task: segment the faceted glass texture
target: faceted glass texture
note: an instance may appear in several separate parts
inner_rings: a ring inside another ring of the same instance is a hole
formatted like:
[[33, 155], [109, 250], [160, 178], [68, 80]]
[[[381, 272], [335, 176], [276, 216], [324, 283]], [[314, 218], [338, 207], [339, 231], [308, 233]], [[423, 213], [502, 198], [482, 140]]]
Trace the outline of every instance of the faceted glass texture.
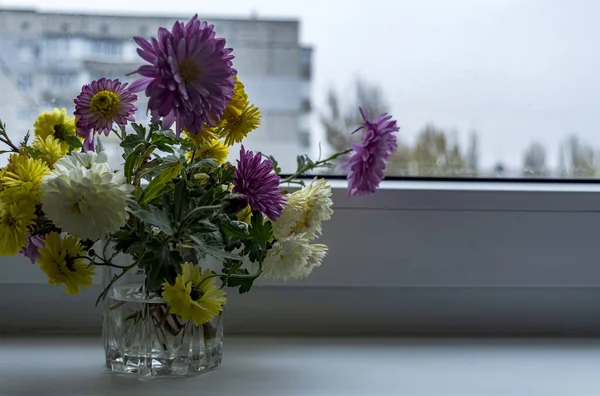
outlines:
[[[169, 314], [167, 303], [158, 296], [147, 295], [143, 281], [139, 281], [140, 276], [133, 275], [111, 287], [106, 298], [103, 316], [103, 340], [106, 356], [106, 368], [111, 372], [143, 379], [197, 375], [218, 366], [222, 358], [223, 330], [223, 314], [218, 315], [210, 322], [197, 326], [191, 321], [183, 322], [178, 316]], [[118, 272], [106, 267], [105, 284]]]

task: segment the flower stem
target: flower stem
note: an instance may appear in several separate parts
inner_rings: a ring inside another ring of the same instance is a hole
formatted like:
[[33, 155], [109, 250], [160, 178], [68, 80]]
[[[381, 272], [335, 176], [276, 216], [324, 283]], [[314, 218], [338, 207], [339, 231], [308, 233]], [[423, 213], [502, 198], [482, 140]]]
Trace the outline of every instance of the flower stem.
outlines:
[[131, 269], [138, 265], [140, 260], [137, 260], [137, 261], [125, 267], [121, 267], [122, 271], [119, 275], [115, 275], [109, 283], [103, 290], [96, 301], [95, 305], [97, 306], [100, 301], [104, 299], [107, 295], [111, 287], [122, 277]]
[[1, 142], [9, 146], [13, 152], [18, 153], [19, 151], [19, 150], [12, 142], [8, 137], [6, 138], [1, 138], [0, 136], [0, 142]]
[[302, 184], [301, 182], [294, 180], [299, 176], [303, 174], [308, 171], [319, 168], [328, 166], [330, 162], [334, 160], [343, 155], [350, 153], [353, 149], [349, 149], [344, 151], [338, 152], [327, 158], [323, 160], [319, 160], [315, 162], [308, 163], [304, 166], [299, 169], [292, 175], [280, 181], [281, 184], [287, 183], [291, 183]]

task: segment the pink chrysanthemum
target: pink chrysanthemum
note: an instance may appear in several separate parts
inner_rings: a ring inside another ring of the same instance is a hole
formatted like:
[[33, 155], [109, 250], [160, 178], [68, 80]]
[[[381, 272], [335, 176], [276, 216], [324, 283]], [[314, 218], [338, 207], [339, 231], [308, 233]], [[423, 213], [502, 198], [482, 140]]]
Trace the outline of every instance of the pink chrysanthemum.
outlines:
[[85, 137], [89, 147], [89, 140], [93, 150], [93, 136], [94, 132], [103, 133], [108, 136], [112, 128], [114, 123], [121, 126], [127, 125], [127, 121], [135, 121], [133, 116], [137, 108], [133, 103], [137, 100], [137, 96], [127, 89], [127, 83], [122, 83], [117, 79], [114, 80], [102, 78], [94, 81], [90, 84], [83, 85], [81, 92], [75, 100], [75, 110], [74, 114], [77, 118], [77, 132], [80, 136]]
[[371, 122], [365, 109], [360, 108], [361, 114], [365, 122], [358, 130], [362, 129], [366, 129], [366, 133], [361, 143], [356, 143], [352, 145], [353, 151], [349, 154], [349, 158], [347, 162], [343, 164], [343, 167], [350, 167], [350, 171], [348, 175], [349, 193], [350, 196], [374, 194], [384, 176], [385, 167], [391, 155], [396, 151], [397, 147], [396, 137], [394, 133], [399, 130], [396, 121], [391, 119], [392, 117], [384, 113]]
[[169, 128], [176, 120], [177, 124], [177, 137], [183, 129], [192, 134], [200, 133], [205, 125], [214, 126], [218, 122], [234, 93], [234, 76], [238, 73], [232, 66], [233, 57], [231, 48], [225, 48], [226, 39], [215, 37], [214, 26], [199, 20], [196, 14], [189, 22], [185, 23], [179, 21], [175, 23], [171, 32], [161, 27], [158, 32], [158, 39], [154, 38], [150, 41], [140, 37], [133, 38], [139, 46], [138, 54], [151, 65], [142, 65], [134, 73], [143, 76], [131, 84], [131, 88], [135, 93], [144, 89], [149, 98], [148, 109], [152, 111], [153, 123], [163, 117], [163, 128]]
[[271, 161], [263, 158], [260, 152], [255, 155], [252, 151], [248, 151], [242, 146], [237, 168], [235, 172], [233, 181], [234, 187], [232, 191], [234, 194], [238, 194], [247, 201], [253, 211], [259, 211], [264, 214], [271, 220], [275, 220], [281, 216], [283, 206], [286, 202], [279, 189], [280, 177], [274, 173], [274, 167]]

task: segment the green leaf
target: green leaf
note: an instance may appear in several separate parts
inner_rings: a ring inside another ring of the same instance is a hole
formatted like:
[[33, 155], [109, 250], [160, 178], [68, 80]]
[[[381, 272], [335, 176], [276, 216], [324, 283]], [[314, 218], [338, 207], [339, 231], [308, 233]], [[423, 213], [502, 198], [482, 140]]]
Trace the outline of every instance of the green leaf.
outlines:
[[153, 135], [150, 143], [157, 146], [160, 150], [165, 152], [174, 153], [174, 149], [170, 146], [178, 144], [178, 142], [175, 135], [172, 131], [168, 130], [159, 130]]
[[139, 138], [143, 140], [145, 139], [146, 133], [146, 129], [143, 125], [136, 123], [132, 123], [131, 125], [135, 132], [138, 137]]
[[138, 162], [137, 160], [136, 170], [139, 170], [146, 166], [146, 162], [150, 157], [157, 147], [158, 146], [152, 145], [148, 146], [147, 145], [145, 152], [141, 155], [139, 157]]
[[206, 257], [204, 256], [209, 255], [223, 262], [227, 260], [241, 261], [242, 257], [238, 254], [231, 253], [224, 250], [225, 245], [223, 243], [220, 233], [214, 232], [190, 237], [197, 252], [200, 257]]
[[170, 163], [181, 162], [181, 158], [175, 155], [170, 155], [162, 157], [162, 159], [165, 164]]
[[[29, 139], [30, 139], [31, 135], [30, 131], [27, 131], [27, 132], [20, 144], [20, 148], [27, 147]], [[1, 124], [1, 120], [0, 122]]]
[[216, 167], [217, 165], [216, 159], [212, 158], [201, 158], [203, 159], [198, 159], [188, 168], [191, 169], [198, 168], [203, 166]]
[[173, 283], [183, 259], [180, 253], [175, 250], [171, 250], [165, 242], [157, 238], [153, 238], [144, 244], [146, 251], [141, 262], [147, 273], [148, 288], [153, 289], [160, 288], [161, 284], [165, 281]]
[[219, 231], [219, 227], [207, 219], [202, 219], [190, 224], [185, 228], [188, 233], [197, 235], [207, 233], [213, 233]]
[[274, 173], [278, 175], [280, 174], [281, 170], [281, 169], [279, 166], [278, 161], [271, 155], [270, 154], [267, 158], [273, 163], [274, 169]]
[[255, 242], [262, 245], [266, 245], [271, 240], [273, 235], [272, 230], [272, 226], [271, 222], [267, 220], [265, 221], [263, 216], [260, 212], [256, 211], [252, 214], [251, 222], [250, 235]]
[[305, 168], [306, 164], [305, 156], [303, 155], [298, 155], [297, 158], [297, 171], [301, 171]]
[[153, 142], [153, 145], [157, 146], [160, 151], [168, 153], [174, 153], [174, 149], [167, 143], [163, 140], [158, 140]]
[[128, 155], [127, 156], [124, 167], [124, 174], [126, 178], [128, 184], [131, 184], [135, 166], [139, 158], [141, 152], [144, 148], [144, 144], [140, 144]]
[[80, 148], [82, 147], [82, 143], [77, 136], [73, 135], [66, 135], [64, 138], [65, 142], [69, 144], [72, 148]]
[[272, 237], [272, 225], [270, 221], [264, 221], [262, 213], [255, 211], [251, 219], [250, 238], [244, 240], [244, 254], [247, 254], [249, 258], [252, 262], [262, 262], [266, 256], [267, 246]]
[[172, 214], [176, 221], [180, 221], [183, 217], [184, 212], [188, 205], [190, 201], [189, 200], [190, 193], [185, 179], [180, 179], [175, 184], [173, 198]]
[[104, 146], [102, 142], [102, 140], [99, 135], [97, 136], [96, 137], [95, 152], [98, 153], [100, 153], [104, 151]]
[[173, 142], [173, 144], [175, 144], [179, 141], [178, 140], [175, 134], [172, 130], [160, 130], [155, 133], [155, 137], [158, 136], [160, 136], [165, 137]]
[[143, 168], [140, 172], [140, 179], [150, 175], [158, 175], [162, 170], [167, 168], [175, 162], [180, 162], [178, 161], [164, 162], [163, 158], [156, 158], [148, 163], [144, 164]]
[[211, 214], [215, 211], [220, 209], [220, 206], [216, 205], [215, 204], [216, 208], [212, 206], [204, 206], [196, 207], [187, 213], [182, 221], [182, 228], [187, 226], [188, 224], [193, 223], [197, 221], [197, 219], [209, 217], [205, 214]]
[[115, 250], [119, 252], [128, 252], [129, 249], [137, 242], [139, 242], [139, 237], [134, 234], [136, 233], [126, 233], [116, 238]]
[[233, 166], [223, 165], [221, 168], [220, 182], [223, 184], [228, 184], [232, 182], [233, 180], [233, 176], [236, 170], [237, 169]]
[[141, 138], [137, 135], [129, 134], [131, 135], [128, 135], [121, 141], [120, 146], [126, 150], [131, 150], [138, 146], [140, 144], [144, 144], [145, 142], [144, 138]]
[[225, 215], [220, 215], [219, 218], [221, 229], [225, 235], [229, 237], [238, 238], [245, 238], [249, 236], [248, 225], [242, 221], [234, 220]]
[[[237, 262], [233, 263], [226, 263], [223, 269], [223, 273], [227, 274], [227, 276], [221, 278], [224, 283], [226, 281], [228, 287], [239, 287], [239, 293], [242, 294], [250, 291], [254, 281], [257, 279], [260, 274], [260, 272], [254, 276], [248, 276], [250, 275], [247, 269], [241, 268], [243, 264], [242, 262]], [[236, 275], [242, 275], [237, 277]]]
[[130, 202], [130, 211], [140, 220], [151, 225], [158, 227], [161, 231], [167, 235], [172, 236], [174, 233], [174, 231], [171, 220], [168, 213], [166, 212], [164, 208], [161, 208], [151, 205], [148, 206], [148, 210], [144, 209], [134, 202]]
[[178, 162], [179, 163], [174, 163], [165, 169], [150, 182], [142, 194], [141, 202], [148, 203], [161, 194], [166, 187], [167, 183], [171, 182], [179, 173], [183, 165], [182, 163]]
[[[232, 287], [236, 287], [240, 286], [238, 290], [240, 294], [248, 293], [251, 289], [255, 280], [256, 279], [250, 278], [229, 278], [227, 282], [227, 286]], [[247, 275], [247, 271], [245, 271], [246, 273]]]
[[158, 147], [155, 145], [151, 145], [147, 147], [146, 150], [140, 159], [140, 164], [139, 162], [138, 167], [142, 165], [142, 163], [141, 161], [148, 159], [156, 149]]

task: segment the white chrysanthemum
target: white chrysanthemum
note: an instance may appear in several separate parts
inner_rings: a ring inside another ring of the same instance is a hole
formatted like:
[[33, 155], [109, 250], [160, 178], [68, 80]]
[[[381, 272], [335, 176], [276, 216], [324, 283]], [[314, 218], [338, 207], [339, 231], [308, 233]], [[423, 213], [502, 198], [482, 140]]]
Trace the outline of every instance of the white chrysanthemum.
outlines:
[[61, 159], [61, 161], [57, 162], [55, 172], [66, 173], [71, 170], [85, 168], [93, 171], [97, 173], [106, 172], [110, 172], [110, 168], [107, 162], [108, 160], [106, 153], [102, 152], [102, 153], [89, 152], [83, 153], [73, 152]]
[[126, 205], [134, 186], [125, 184], [125, 178], [121, 172], [113, 173], [107, 163], [105, 154], [87, 153], [74, 153], [64, 157], [55, 164], [54, 171], [48, 174], [42, 182], [41, 188], [43, 209], [48, 218], [64, 231], [82, 239], [96, 240], [105, 237], [110, 233], [117, 231], [127, 220]]
[[331, 197], [332, 193], [331, 188], [327, 183], [325, 179], [314, 179], [310, 184], [296, 191], [291, 194], [287, 194], [285, 198], [289, 204], [285, 206], [282, 214], [273, 225], [273, 231], [275, 238], [279, 239], [294, 234], [304, 233], [308, 238], [312, 240], [322, 233], [321, 222], [330, 219], [333, 212], [332, 208], [333, 203]]
[[298, 190], [291, 194], [287, 194], [285, 197], [287, 203], [284, 207], [282, 214], [273, 224], [273, 234], [276, 239], [280, 239], [289, 236], [297, 228], [297, 224], [302, 222], [304, 213], [308, 211], [308, 205], [305, 196], [298, 193], [303, 190]]
[[304, 234], [295, 234], [282, 238], [276, 241], [271, 248], [267, 251], [267, 255], [263, 263], [263, 275], [267, 278], [286, 280], [291, 278], [298, 279], [306, 277], [311, 273], [314, 268], [320, 265], [327, 252], [327, 246], [320, 244], [315, 244], [311, 245]]

